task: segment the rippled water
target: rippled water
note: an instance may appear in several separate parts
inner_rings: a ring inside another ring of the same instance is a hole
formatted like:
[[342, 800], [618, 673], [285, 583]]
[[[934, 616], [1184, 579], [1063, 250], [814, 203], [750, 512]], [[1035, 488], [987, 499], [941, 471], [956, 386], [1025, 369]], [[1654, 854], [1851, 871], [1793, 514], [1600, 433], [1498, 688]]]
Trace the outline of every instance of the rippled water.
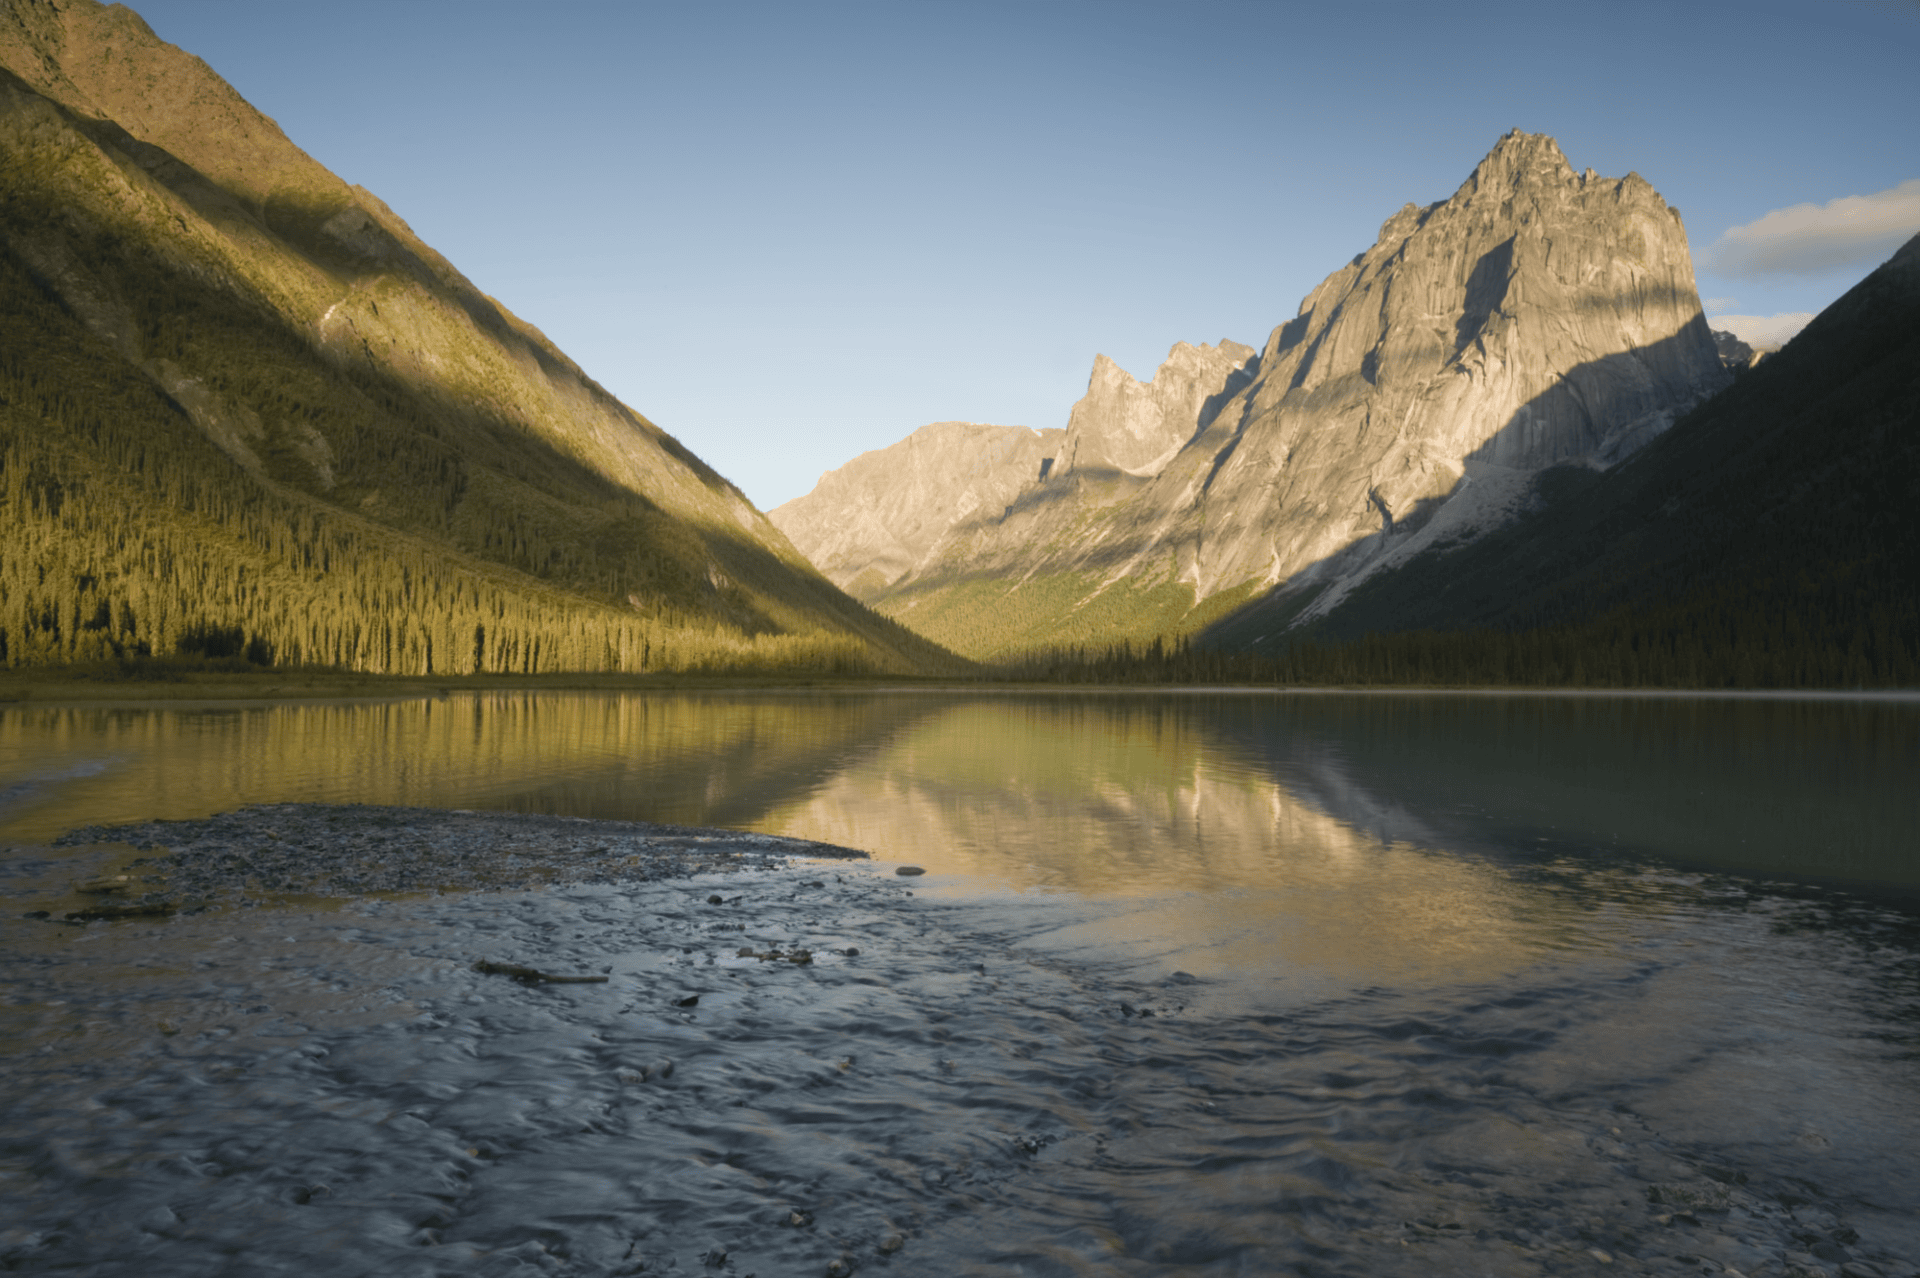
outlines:
[[[972, 696], [905, 693], [624, 697], [494, 695], [407, 703], [0, 711], [0, 828], [15, 905], [5, 923], [7, 1132], [0, 1168], [0, 1263], [43, 1272], [823, 1273], [833, 1260], [919, 1272], [1651, 1272], [1839, 1272], [1833, 1249], [1900, 1275], [1920, 1261], [1920, 910], [1920, 707], [1915, 702], [1225, 694]], [[114, 854], [44, 846], [80, 822], [199, 816], [249, 801], [400, 802], [716, 824], [846, 843], [930, 868], [926, 879], [807, 866], [720, 889], [745, 899], [716, 915], [707, 882], [215, 914], [72, 929], [17, 916]], [[606, 986], [527, 989], [470, 971], [482, 957], [610, 967]], [[735, 958], [737, 946], [817, 945], [810, 969]], [[1709, 1198], [1677, 1219], [1660, 1186]]]

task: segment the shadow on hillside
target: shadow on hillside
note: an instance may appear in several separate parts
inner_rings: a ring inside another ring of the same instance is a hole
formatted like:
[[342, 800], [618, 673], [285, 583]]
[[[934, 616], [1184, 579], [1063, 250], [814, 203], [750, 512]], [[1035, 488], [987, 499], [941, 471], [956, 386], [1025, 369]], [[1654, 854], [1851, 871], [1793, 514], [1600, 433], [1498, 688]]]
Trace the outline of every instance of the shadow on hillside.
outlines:
[[[980, 514], [955, 525], [946, 536], [957, 541], [997, 528], [1018, 519], [1037, 519], [1070, 501], [1087, 488], [1109, 486], [1135, 489], [1149, 482], [1112, 467], [1082, 467], [1029, 487], [1001, 514]], [[890, 587], [877, 598], [891, 606], [973, 583], [1005, 581], [1005, 573], [993, 568], [948, 569], [915, 578], [899, 588]], [[1142, 542], [1123, 538], [1097, 547], [1077, 549], [1072, 557], [1076, 570], [1106, 572], [1129, 561], [1138, 551]]]
[[[1617, 438], [1618, 432], [1667, 408], [1656, 387], [1684, 382], [1683, 371], [1695, 363], [1688, 351], [1713, 350], [1704, 315], [1697, 314], [1684, 328], [1654, 344], [1580, 364], [1516, 411], [1508, 421], [1465, 459], [1524, 470], [1539, 470], [1617, 447], [1634, 454], [1654, 436], [1635, 440]], [[1443, 495], [1425, 498], [1406, 509], [1393, 511], [1375, 490], [1369, 493], [1370, 504], [1380, 516], [1381, 528], [1322, 558], [1196, 634], [1197, 646], [1247, 650], [1285, 630], [1331, 581], [1347, 576], [1414, 536], [1473, 480], [1464, 477]], [[1588, 406], [1603, 398], [1622, 403], [1616, 416], [1596, 422]]]
[[[1341, 641], [1370, 632], [1585, 625], [1610, 614], [1648, 635], [1682, 636], [1754, 679], [1808, 687], [1811, 669], [1840, 685], [1911, 679], [1919, 537], [1909, 515], [1920, 456], [1912, 425], [1920, 411], [1920, 236], [1822, 313], [1786, 349], [1745, 374], [1623, 465], [1602, 474], [1569, 466], [1546, 471], [1536, 481], [1544, 500], [1534, 514], [1473, 541], [1430, 550], [1363, 584], [1308, 634]], [[1302, 591], [1276, 592], [1215, 629], [1213, 646], [1244, 649], [1260, 636], [1274, 636], [1310, 597]]]
[[[171, 258], [164, 238], [76, 234], [28, 172], [8, 175], [10, 222], [0, 252], [18, 235], [55, 241], [127, 316], [129, 337], [119, 345], [93, 334], [81, 338], [179, 417], [186, 437], [206, 443], [208, 433], [152, 373], [157, 337], [171, 326], [199, 344], [165, 347], [192, 378], [223, 388], [221, 397], [270, 421], [275, 434], [256, 440], [268, 464], [251, 470], [223, 452], [212, 485], [233, 485], [239, 507], [255, 484], [358, 523], [421, 537], [448, 555], [448, 569], [498, 567], [540, 584], [624, 610], [629, 593], [693, 626], [722, 623], [751, 635], [846, 633], [914, 667], [952, 668], [960, 663], [935, 645], [844, 595], [800, 561], [757, 539], [732, 516], [737, 491], [674, 441], [582, 377], [580, 395], [628, 420], [692, 472], [681, 482], [692, 498], [686, 518], [609, 476], [472, 384], [455, 384], [426, 367], [408, 367], [325, 349], [299, 319], [253, 301], [253, 288], [205, 278]], [[158, 147], [147, 146], [106, 122], [90, 122], [97, 140], [120, 152], [116, 163], [153, 172], [216, 233], [261, 244], [261, 214]], [[309, 460], [282, 466], [268, 451], [288, 431], [308, 424], [329, 442], [335, 469], [323, 483]], [[74, 282], [47, 278], [22, 258], [21, 268], [54, 305]], [[483, 472], [498, 478], [495, 500], [477, 501], [468, 481]], [[421, 260], [410, 253], [386, 266], [416, 276]], [[524, 343], [512, 340], [499, 349], [500, 365], [516, 362]], [[145, 454], [154, 467], [176, 460], [157, 447]], [[441, 283], [432, 294], [452, 306], [452, 286]], [[407, 495], [389, 506], [377, 503], [383, 493]]]
[[[266, 233], [347, 288], [360, 288], [387, 276], [402, 276], [464, 312], [476, 328], [501, 344], [509, 354], [526, 354], [548, 378], [576, 379], [593, 400], [650, 428], [653, 424], [620, 403], [534, 330], [509, 314], [425, 244], [417, 251], [387, 227], [379, 210], [364, 207], [357, 192], [315, 162], [314, 174], [327, 190], [279, 191], [263, 198], [258, 192], [224, 186], [158, 145], [139, 140], [114, 121], [81, 116], [40, 94], [1, 67], [2, 83], [47, 102], [76, 131], [108, 151], [116, 151], [183, 202], [212, 227], [237, 240], [236, 223]], [[657, 443], [711, 486], [727, 482], [671, 435], [661, 430]], [[358, 225], [330, 232], [326, 225], [340, 214], [358, 209]]]
[[[386, 226], [379, 210], [362, 206], [359, 192], [317, 163], [309, 160], [314, 187], [280, 189], [267, 194], [218, 182], [161, 146], [137, 138], [115, 121], [78, 115], [0, 68], [13, 87], [41, 98], [63, 115], [69, 125], [104, 149], [120, 152], [144, 173], [185, 203], [210, 225], [230, 235], [232, 224], [240, 222], [267, 233], [348, 288], [391, 274], [401, 274], [460, 307], [477, 328], [503, 343], [526, 351], [547, 376], [584, 376], [557, 349], [522, 329], [503, 310], [448, 263], [425, 245], [426, 258]], [[336, 220], [355, 209], [360, 217]]]

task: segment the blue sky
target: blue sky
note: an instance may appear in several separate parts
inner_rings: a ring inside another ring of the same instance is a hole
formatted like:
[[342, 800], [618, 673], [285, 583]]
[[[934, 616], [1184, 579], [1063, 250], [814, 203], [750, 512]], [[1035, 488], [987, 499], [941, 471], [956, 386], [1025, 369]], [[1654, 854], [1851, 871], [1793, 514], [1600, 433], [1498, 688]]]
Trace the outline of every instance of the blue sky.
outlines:
[[1763, 317], [1819, 311], [1920, 226], [1920, 3], [1468, 4], [673, 4], [464, 0], [135, 0], [156, 33], [202, 57], [321, 163], [380, 196], [480, 287], [541, 328], [604, 386], [687, 444], [765, 509], [809, 490], [821, 472], [937, 419], [1063, 427], [1098, 352], [1145, 380], [1176, 340], [1261, 342], [1324, 276], [1373, 243], [1379, 224], [1404, 203], [1445, 199], [1507, 128], [1553, 134], [1575, 167], [1642, 175], [1684, 214], [1707, 312]]

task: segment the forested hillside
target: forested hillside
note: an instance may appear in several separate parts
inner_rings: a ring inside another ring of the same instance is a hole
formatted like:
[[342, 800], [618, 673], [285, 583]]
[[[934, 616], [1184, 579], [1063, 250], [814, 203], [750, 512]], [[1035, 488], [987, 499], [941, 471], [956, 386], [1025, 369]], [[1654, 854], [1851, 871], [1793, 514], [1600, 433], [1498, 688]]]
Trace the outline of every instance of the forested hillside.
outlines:
[[199, 61], [160, 41], [127, 9], [3, 0], [0, 42], [0, 662], [13, 667], [189, 653], [390, 673], [645, 671], [728, 667], [902, 672], [953, 667], [949, 655], [849, 599], [813, 570], [740, 494], [663, 432], [607, 395], [539, 334], [471, 285], [370, 194], [347, 186], [304, 155]]

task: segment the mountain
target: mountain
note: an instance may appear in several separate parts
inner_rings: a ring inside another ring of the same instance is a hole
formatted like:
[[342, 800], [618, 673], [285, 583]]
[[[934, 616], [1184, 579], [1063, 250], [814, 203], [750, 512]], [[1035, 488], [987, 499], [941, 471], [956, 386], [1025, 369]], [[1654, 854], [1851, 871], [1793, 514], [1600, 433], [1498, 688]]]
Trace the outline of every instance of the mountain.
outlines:
[[[1600, 470], [1632, 453], [1729, 380], [1700, 309], [1682, 220], [1639, 175], [1616, 179], [1574, 171], [1551, 137], [1508, 133], [1449, 199], [1393, 214], [1370, 247], [1328, 277], [1260, 349], [1180, 346], [1145, 385], [1101, 357], [1052, 466], [1005, 504], [963, 515], [909, 571], [868, 596], [877, 608], [971, 657], [999, 657], [1038, 647], [1192, 633], [1258, 599], [1276, 600], [1280, 625], [1325, 614], [1360, 583], [1442, 541], [1469, 539], [1511, 521], [1525, 508], [1537, 472], [1572, 460]], [[835, 570], [859, 577], [860, 565], [843, 559]]]
[[200, 60], [162, 41], [130, 10], [89, 0], [0, 0], [0, 656], [15, 667], [184, 651], [389, 672], [677, 669], [717, 663], [904, 671], [951, 663], [947, 655], [836, 591], [736, 489], [663, 431], [607, 394], [538, 331], [476, 288], [373, 194], [345, 183], [307, 156]]
[[[1611, 681], [1743, 686], [1915, 685], [1920, 682], [1920, 523], [1912, 515], [1920, 483], [1920, 235], [1788, 341], [1636, 455], [1605, 473], [1566, 464], [1535, 475], [1527, 515], [1469, 545], [1437, 545], [1369, 579], [1307, 630], [1313, 637], [1336, 640], [1419, 630], [1429, 638], [1407, 650], [1505, 652], [1557, 664], [1564, 677]], [[1226, 648], [1277, 651], [1284, 617], [1277, 599], [1246, 610], [1209, 631], [1204, 642]], [[1500, 678], [1499, 670], [1461, 670], [1459, 679]]]
[[1757, 350], [1732, 332], [1720, 330], [1710, 330], [1723, 365], [1731, 373], [1739, 373], [1757, 363], [1766, 353], [1764, 349]]
[[829, 579], [858, 597], [870, 598], [919, 564], [953, 527], [973, 517], [994, 517], [1054, 461], [1064, 431], [944, 421], [925, 426], [890, 447], [865, 453], [821, 477], [813, 492], [772, 509], [768, 517]]

